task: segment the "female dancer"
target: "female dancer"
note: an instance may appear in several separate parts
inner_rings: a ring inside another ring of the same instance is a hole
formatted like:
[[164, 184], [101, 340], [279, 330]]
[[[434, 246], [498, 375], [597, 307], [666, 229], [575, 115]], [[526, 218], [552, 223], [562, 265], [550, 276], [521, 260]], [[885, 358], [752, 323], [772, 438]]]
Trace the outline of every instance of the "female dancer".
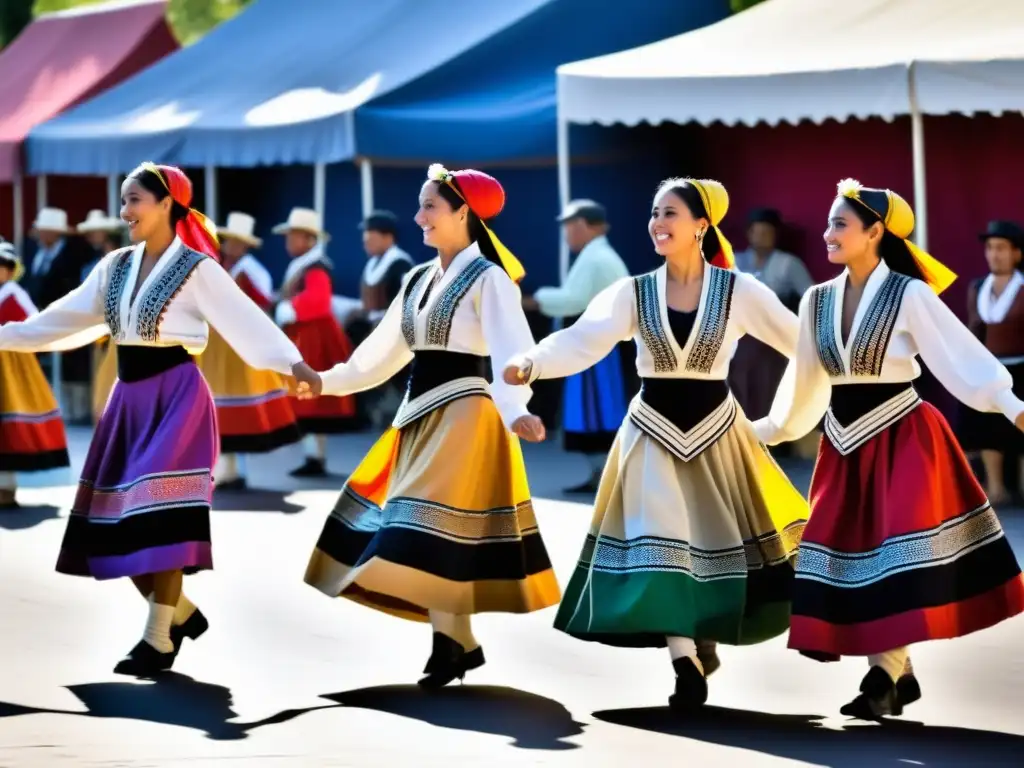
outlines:
[[[16, 472], [40, 472], [69, 466], [65, 428], [57, 403], [35, 355], [0, 351], [0, 510], [17, 508], [16, 493]], [[8, 323], [19, 322], [37, 313], [36, 307], [26, 292], [17, 282], [23, 271], [23, 266], [13, 246], [9, 242], [0, 241], [0, 327]]]
[[131, 172], [122, 186], [122, 216], [136, 245], [109, 253], [78, 288], [27, 321], [0, 326], [0, 350], [53, 351], [77, 348], [107, 334], [117, 343], [119, 376], [90, 446], [57, 563], [58, 572], [101, 579], [129, 576], [151, 605], [143, 638], [115, 668], [115, 672], [145, 677], [171, 667], [184, 637], [198, 638], [208, 622], [182, 592], [182, 574], [212, 568], [210, 525], [211, 474], [217, 455], [217, 427], [211, 394], [191, 355], [200, 353], [207, 342], [209, 321], [253, 366], [293, 374], [316, 392], [320, 380], [270, 318], [246, 297], [216, 260], [217, 242], [202, 215], [190, 208], [192, 184], [180, 169], [146, 163]]
[[350, 477], [321, 534], [304, 580], [331, 597], [342, 596], [403, 618], [432, 623], [434, 647], [419, 685], [430, 689], [442, 686], [485, 663], [482, 649], [471, 631], [470, 614], [486, 612], [528, 613], [556, 604], [561, 594], [534, 516], [518, 438], [539, 442], [545, 436], [542, 422], [525, 408], [531, 392], [486, 381], [488, 354], [495, 366], [533, 344], [516, 282], [523, 276], [522, 267], [484, 222], [500, 213], [506, 195], [497, 180], [476, 170], [449, 172], [435, 164], [422, 188], [416, 221], [422, 228], [425, 243], [437, 249], [438, 257], [411, 270], [383, 319], [348, 361], [323, 374], [325, 394], [343, 395], [376, 387], [413, 362], [407, 393], [391, 427]]
[[550, 336], [504, 369], [508, 384], [573, 375], [602, 359], [617, 342], [633, 338], [638, 348], [637, 368], [643, 382], [611, 449], [596, 498], [594, 518], [579, 561], [555, 620], [556, 628], [581, 639], [619, 646], [669, 648], [677, 680], [669, 706], [683, 710], [701, 706], [707, 699], [706, 675], [718, 665], [717, 655], [697, 647], [697, 643], [754, 644], [776, 636], [788, 629], [793, 557], [806, 519], [807, 505], [756, 438], [726, 384], [730, 356], [738, 339], [749, 333], [789, 357], [796, 351], [798, 320], [771, 291], [753, 277], [732, 271], [732, 249], [717, 228], [729, 205], [726, 189], [716, 181], [677, 178], [664, 181], [655, 195], [649, 230], [654, 246], [667, 263], [653, 273], [619, 281], [597, 296], [578, 322]]
[[801, 331], [797, 355], [789, 365], [769, 416], [755, 423], [757, 434], [768, 444], [798, 438], [815, 428], [824, 414], [824, 430], [810, 490], [812, 512], [801, 547], [795, 582], [789, 646], [819, 661], [834, 661], [844, 655], [867, 656], [870, 668], [855, 699], [841, 709], [843, 714], [864, 718], [901, 714], [903, 707], [921, 696], [910, 667], [907, 646], [920, 641], [961, 636], [994, 625], [1024, 610], [1024, 587], [1019, 566], [997, 519], [942, 414], [919, 397], [912, 382], [920, 373], [917, 354], [949, 392], [974, 409], [1001, 413], [1024, 429], [1024, 403], [1012, 394], [1012, 376], [936, 296], [956, 278], [947, 268], [906, 240], [914, 227], [914, 214], [905, 200], [890, 190], [865, 188], [852, 179], [840, 182], [824, 236], [829, 260], [846, 268], [841, 275], [808, 291], [800, 306]]

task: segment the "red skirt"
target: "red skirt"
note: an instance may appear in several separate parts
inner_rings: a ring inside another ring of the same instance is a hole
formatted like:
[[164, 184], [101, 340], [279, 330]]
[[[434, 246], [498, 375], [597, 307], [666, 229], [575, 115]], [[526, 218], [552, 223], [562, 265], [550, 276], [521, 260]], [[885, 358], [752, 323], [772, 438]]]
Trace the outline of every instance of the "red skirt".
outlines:
[[843, 457], [826, 438], [822, 439], [810, 489], [811, 512], [799, 552], [793, 600], [789, 646], [821, 661], [833, 661], [844, 655], [871, 655], [922, 641], [958, 637], [986, 628], [1024, 611], [1024, 583], [1016, 558], [998, 520], [943, 415], [925, 401], [906, 416], [850, 454]]
[[[337, 364], [347, 361], [353, 352], [352, 344], [333, 316], [320, 319], [297, 322], [287, 325], [284, 330], [300, 351], [306, 363], [319, 372], [327, 371]], [[300, 428], [306, 434], [332, 434], [346, 432], [358, 428], [355, 395], [341, 397], [326, 396], [308, 400], [300, 400], [294, 396], [296, 383], [292, 377], [288, 377], [292, 406]]]

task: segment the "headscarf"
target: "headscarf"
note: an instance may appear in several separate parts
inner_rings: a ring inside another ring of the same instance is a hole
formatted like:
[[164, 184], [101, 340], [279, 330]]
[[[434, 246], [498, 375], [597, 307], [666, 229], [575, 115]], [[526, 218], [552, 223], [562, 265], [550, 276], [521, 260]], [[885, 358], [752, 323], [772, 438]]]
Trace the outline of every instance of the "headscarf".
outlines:
[[13, 281], [18, 282], [24, 273], [24, 265], [17, 253], [13, 244], [6, 241], [0, 240], [0, 262], [7, 262], [13, 264]]
[[901, 240], [908, 250], [913, 260], [921, 272], [924, 280], [936, 294], [940, 294], [956, 280], [957, 275], [932, 256], [907, 239], [913, 231], [915, 224], [915, 214], [905, 199], [892, 190], [863, 187], [858, 180], [844, 178], [837, 186], [837, 195], [856, 201], [879, 217], [885, 229]]
[[681, 180], [697, 190], [709, 219], [711, 225], [717, 236], [720, 247], [718, 254], [712, 254], [710, 258], [705, 253], [705, 259], [713, 265], [726, 269], [733, 269], [735, 265], [733, 248], [718, 226], [729, 209], [729, 196], [725, 187], [718, 180], [685, 178]]
[[[498, 215], [504, 207], [505, 193], [500, 183], [493, 177], [480, 171], [469, 169], [450, 172], [439, 164], [432, 164], [428, 170], [428, 178], [433, 181], [445, 184], [453, 190], [479, 219], [499, 256], [501, 265], [512, 280], [518, 283], [525, 275], [525, 268], [488, 226], [486, 221]], [[452, 183], [458, 180], [458, 186]]]
[[203, 253], [219, 261], [220, 257], [220, 249], [215, 224], [199, 211], [190, 207], [193, 195], [193, 186], [187, 175], [177, 167], [146, 162], [141, 166], [157, 176], [163, 184], [174, 201], [188, 210], [188, 214], [176, 224], [175, 231], [182, 243], [193, 250]]

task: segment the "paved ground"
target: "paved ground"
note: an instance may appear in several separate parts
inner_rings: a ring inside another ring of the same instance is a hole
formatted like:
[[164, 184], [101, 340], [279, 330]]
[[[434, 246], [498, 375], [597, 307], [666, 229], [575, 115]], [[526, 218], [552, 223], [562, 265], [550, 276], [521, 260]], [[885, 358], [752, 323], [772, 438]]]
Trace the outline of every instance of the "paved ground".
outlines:
[[[99, 583], [57, 575], [52, 569], [72, 491], [69, 486], [24, 491], [24, 499], [41, 506], [0, 519], [0, 766], [418, 766], [588, 765], [815, 766], [849, 767], [1022, 765], [1024, 751], [1022, 618], [955, 643], [936, 643], [916, 649], [914, 659], [926, 695], [900, 724], [853, 726], [835, 714], [866, 670], [859, 661], [820, 666], [786, 650], [782, 641], [747, 649], [724, 649], [724, 668], [712, 679], [711, 707], [705, 717], [685, 722], [671, 717], [663, 706], [673, 680], [665, 651], [630, 651], [580, 643], [550, 629], [554, 609], [524, 617], [484, 616], [476, 624], [489, 664], [471, 675], [469, 683], [428, 699], [412, 687], [428, 652], [428, 630], [320, 594], [301, 583], [305, 562], [339, 484], [300, 484], [284, 477], [299, 454], [287, 449], [253, 465], [259, 485], [289, 490], [220, 499], [213, 520], [218, 571], [188, 579], [187, 590], [215, 623], [201, 642], [183, 649], [175, 674], [155, 685], [112, 676], [111, 665], [139, 638], [146, 607], [127, 583]], [[576, 480], [585, 467], [550, 446], [529, 447], [528, 461], [542, 529], [563, 584], [574, 562], [589, 516], [586, 505], [558, 499], [557, 488]], [[373, 438], [356, 436], [332, 444], [331, 464], [338, 471], [349, 471]], [[1009, 511], [1003, 517], [1018, 550], [1024, 554], [1024, 517]], [[75, 456], [80, 462], [87, 433], [74, 434]], [[792, 472], [805, 485], [806, 466]]]

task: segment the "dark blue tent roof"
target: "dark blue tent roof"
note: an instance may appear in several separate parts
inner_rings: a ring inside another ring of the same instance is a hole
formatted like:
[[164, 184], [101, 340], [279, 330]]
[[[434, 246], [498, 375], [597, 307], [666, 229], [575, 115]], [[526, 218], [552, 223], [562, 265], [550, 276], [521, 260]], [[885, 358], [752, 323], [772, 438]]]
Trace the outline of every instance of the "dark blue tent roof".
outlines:
[[211, 32], [202, 41], [161, 61], [120, 86], [32, 130], [28, 140], [29, 169], [35, 173], [104, 174], [128, 170], [143, 158], [189, 166], [249, 167], [293, 163], [339, 162], [359, 155], [379, 159], [493, 162], [551, 158], [555, 150], [555, 67], [564, 62], [633, 47], [718, 20], [727, 14], [727, 0], [651, 0], [629, 4], [603, 0], [447, 0], [437, 4], [414, 0], [384, 0], [333, 2], [318, 0], [257, 0], [248, 10]]

